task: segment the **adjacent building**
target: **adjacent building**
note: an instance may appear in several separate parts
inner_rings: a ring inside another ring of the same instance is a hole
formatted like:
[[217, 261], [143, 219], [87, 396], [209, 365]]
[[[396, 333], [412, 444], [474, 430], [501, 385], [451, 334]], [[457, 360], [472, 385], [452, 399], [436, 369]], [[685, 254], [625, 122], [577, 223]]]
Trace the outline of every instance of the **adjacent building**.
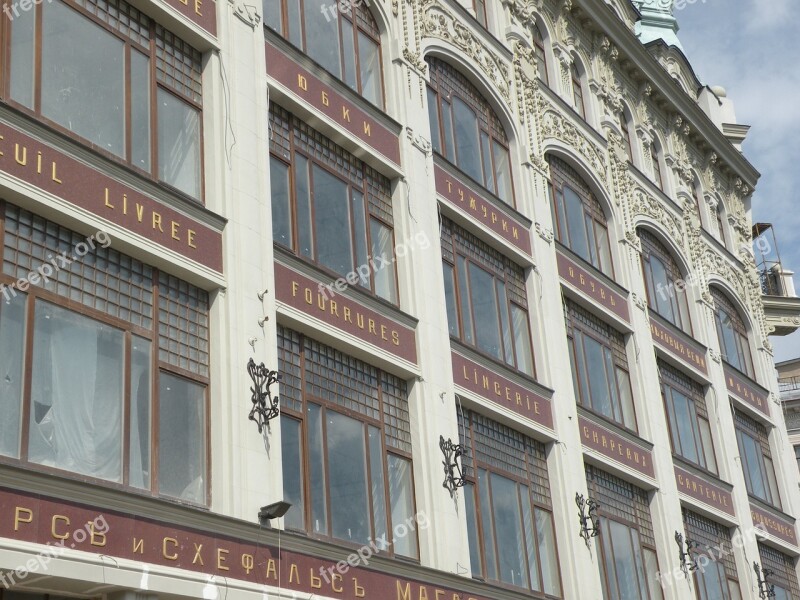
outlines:
[[796, 517], [800, 508], [799, 474], [786, 432], [769, 336], [800, 327], [800, 300], [763, 289], [753, 248], [751, 197], [759, 175], [740, 151], [746, 132], [723, 88], [702, 85], [682, 52], [672, 11], [656, 0], [263, 0], [50, 0], [4, 4], [0, 50], [0, 499], [0, 600], [178, 598], [434, 600], [639, 600], [800, 598]]

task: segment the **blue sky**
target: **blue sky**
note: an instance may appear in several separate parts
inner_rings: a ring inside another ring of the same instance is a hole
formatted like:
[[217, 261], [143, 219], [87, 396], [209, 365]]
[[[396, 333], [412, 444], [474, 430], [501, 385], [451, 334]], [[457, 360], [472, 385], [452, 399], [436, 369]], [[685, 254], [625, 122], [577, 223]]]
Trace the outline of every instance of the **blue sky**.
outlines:
[[[773, 223], [784, 268], [798, 271], [794, 282], [800, 289], [800, 204], [797, 191], [800, 187], [800, 72], [795, 63], [800, 53], [800, 34], [796, 26], [800, 19], [800, 2], [793, 0], [685, 0], [682, 9], [674, 11], [681, 28], [678, 34], [685, 52], [700, 80], [707, 85], [722, 85], [735, 105], [738, 121], [752, 126], [742, 150], [762, 175], [753, 198], [753, 221]], [[800, 331], [783, 338], [772, 337], [776, 362], [800, 356]]]

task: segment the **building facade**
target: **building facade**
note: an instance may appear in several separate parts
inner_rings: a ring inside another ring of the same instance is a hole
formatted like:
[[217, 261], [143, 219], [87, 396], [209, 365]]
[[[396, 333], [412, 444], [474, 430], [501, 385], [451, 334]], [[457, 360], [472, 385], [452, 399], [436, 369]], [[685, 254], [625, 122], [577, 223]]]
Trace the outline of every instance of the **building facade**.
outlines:
[[[657, 0], [265, 0], [261, 6], [238, 0], [26, 0], [4, 4], [0, 50], [0, 295], [0, 600], [55, 598], [366, 598], [374, 600], [511, 600], [520, 598], [638, 600], [800, 598], [797, 570], [798, 471], [781, 409], [769, 335], [774, 334], [753, 255], [750, 199], [759, 174], [740, 152], [745, 134], [723, 89], [700, 84], [680, 48], [671, 11]], [[250, 418], [266, 377], [259, 363], [279, 373], [279, 408], [262, 428]], [[783, 301], [781, 334], [800, 324], [800, 307]]]

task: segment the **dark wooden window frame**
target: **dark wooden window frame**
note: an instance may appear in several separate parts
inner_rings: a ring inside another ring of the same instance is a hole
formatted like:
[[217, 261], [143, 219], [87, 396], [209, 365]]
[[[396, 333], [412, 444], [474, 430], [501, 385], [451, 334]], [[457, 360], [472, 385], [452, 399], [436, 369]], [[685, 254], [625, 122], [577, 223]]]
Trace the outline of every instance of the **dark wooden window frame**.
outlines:
[[[676, 287], [675, 283], [685, 281], [679, 265], [669, 250], [656, 236], [646, 229], [640, 228], [636, 231], [641, 241], [642, 251], [641, 260], [649, 309], [668, 321], [689, 335], [693, 336], [693, 329], [690, 309], [685, 287], [682, 291]], [[663, 315], [659, 314], [655, 294], [660, 291], [651, 289], [651, 282], [652, 277], [649, 272], [652, 268], [650, 262], [652, 256], [658, 259], [663, 265], [667, 274], [670, 298], [674, 297], [676, 305], [672, 308], [677, 317], [677, 323]], [[688, 318], [688, 323], [684, 323], [680, 308], [683, 308]]]
[[800, 583], [798, 583], [797, 575], [795, 567], [797, 560], [789, 556], [772, 547], [759, 542], [758, 544], [761, 567], [770, 569], [774, 573], [769, 577], [770, 582], [783, 589], [788, 595], [787, 597], [794, 599], [800, 597]]
[[[692, 557], [697, 558], [704, 555], [710, 563], [721, 563], [725, 573], [726, 593], [729, 594], [731, 584], [737, 588], [741, 598], [741, 588], [734, 558], [730, 528], [692, 511], [684, 507], [682, 511], [686, 539], [700, 543], [700, 545], [692, 549]], [[695, 590], [697, 600], [701, 600], [700, 587], [702, 580], [702, 572], [698, 569], [694, 574]], [[723, 548], [727, 552], [726, 556], [721, 556], [717, 548]], [[731, 600], [730, 594], [726, 596], [723, 600]]]
[[570, 68], [573, 92], [573, 104], [576, 111], [581, 117], [582, 119], [586, 120], [586, 113], [585, 98], [581, 76], [575, 61], [573, 61]]
[[538, 25], [534, 25], [532, 34], [534, 54], [537, 60], [537, 68], [539, 77], [544, 83], [544, 84], [549, 86], [549, 73], [547, 64], [544, 38]]
[[650, 142], [650, 153], [653, 169], [653, 181], [660, 190], [664, 191], [664, 183], [660, 161], [660, 153], [655, 141]]
[[721, 308], [727, 316], [727, 320], [733, 327], [738, 362], [745, 367], [739, 370], [754, 381], [756, 376], [749, 336], [745, 322], [739, 310], [725, 293], [713, 286], [709, 289], [716, 306], [714, 313], [715, 323], [720, 346], [725, 362], [736, 368], [727, 358], [730, 349], [726, 347], [722, 332], [723, 324], [720, 315]]
[[632, 139], [631, 139], [628, 119], [625, 109], [619, 113], [619, 119], [621, 131], [622, 142], [627, 154], [628, 160], [631, 164], [634, 164]]
[[[769, 440], [770, 432], [764, 425], [733, 407], [734, 421], [741, 467], [744, 475], [748, 495], [779, 510], [782, 510], [782, 500]], [[745, 436], [749, 437], [762, 451], [757, 457], [758, 465], [751, 465], [742, 446], [742, 439]], [[751, 490], [752, 485], [751, 480], [752, 474], [757, 472], [761, 476], [767, 498], [761, 498], [755, 495]], [[770, 461], [770, 466], [765, 463], [765, 459]], [[772, 488], [773, 481], [775, 485], [774, 495]]]

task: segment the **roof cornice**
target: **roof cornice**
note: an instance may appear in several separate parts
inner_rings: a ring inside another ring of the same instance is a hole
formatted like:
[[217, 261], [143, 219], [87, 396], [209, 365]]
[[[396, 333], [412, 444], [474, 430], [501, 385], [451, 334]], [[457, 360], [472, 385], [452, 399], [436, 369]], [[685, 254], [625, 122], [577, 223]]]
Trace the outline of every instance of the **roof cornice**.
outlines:
[[610, 8], [601, 1], [595, 0], [574, 0], [577, 5], [611, 38], [625, 56], [637, 64], [647, 78], [653, 83], [655, 88], [669, 100], [673, 106], [689, 123], [697, 133], [707, 140], [722, 161], [728, 164], [747, 185], [754, 188], [760, 176], [758, 170], [729, 141], [697, 104], [674, 82], [669, 74]]

